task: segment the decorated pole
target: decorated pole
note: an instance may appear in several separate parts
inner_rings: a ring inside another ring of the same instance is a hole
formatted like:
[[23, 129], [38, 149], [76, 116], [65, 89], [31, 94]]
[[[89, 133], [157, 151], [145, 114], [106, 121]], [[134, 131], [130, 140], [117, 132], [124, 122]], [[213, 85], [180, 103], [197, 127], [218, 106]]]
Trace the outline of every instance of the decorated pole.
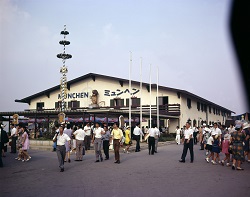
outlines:
[[64, 114], [66, 107], [66, 102], [65, 102], [67, 90], [67, 78], [66, 73], [67, 75], [68, 70], [65, 64], [67, 59], [73, 58], [71, 54], [67, 54], [65, 49], [66, 45], [70, 45], [70, 42], [66, 40], [66, 36], [70, 33], [66, 30], [66, 25], [64, 25], [64, 29], [65, 30], [61, 31], [61, 35], [65, 36], [64, 37], [64, 39], [60, 41], [59, 40], [59, 44], [63, 45], [63, 53], [57, 54], [57, 57], [61, 59], [62, 59], [63, 66], [60, 68], [60, 72], [62, 75], [60, 82], [61, 98], [61, 109], [60, 107], [61, 113], [60, 112], [58, 116], [59, 116], [59, 121], [60, 123], [65, 122], [65, 112]]

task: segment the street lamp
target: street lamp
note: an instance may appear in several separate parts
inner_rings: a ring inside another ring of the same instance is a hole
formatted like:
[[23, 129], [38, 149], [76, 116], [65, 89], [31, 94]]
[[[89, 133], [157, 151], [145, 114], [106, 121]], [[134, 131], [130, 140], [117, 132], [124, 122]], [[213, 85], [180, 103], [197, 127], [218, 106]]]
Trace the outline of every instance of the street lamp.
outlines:
[[62, 99], [61, 106], [61, 111], [58, 116], [59, 116], [59, 121], [60, 123], [65, 122], [65, 112], [64, 114], [66, 107], [66, 101], [65, 103], [67, 88], [67, 78], [66, 73], [67, 75], [68, 70], [65, 64], [66, 60], [72, 58], [72, 55], [65, 52], [65, 47], [68, 45], [70, 45], [70, 42], [66, 40], [66, 35], [70, 34], [69, 33], [66, 29], [66, 25], [64, 25], [64, 29], [65, 30], [61, 31], [61, 35], [65, 36], [64, 37], [64, 39], [60, 41], [59, 42], [60, 45], [63, 45], [64, 49], [63, 48], [63, 53], [61, 53], [57, 54], [57, 58], [63, 59], [62, 60], [63, 65], [60, 69], [60, 72], [62, 75], [60, 82], [61, 98]]

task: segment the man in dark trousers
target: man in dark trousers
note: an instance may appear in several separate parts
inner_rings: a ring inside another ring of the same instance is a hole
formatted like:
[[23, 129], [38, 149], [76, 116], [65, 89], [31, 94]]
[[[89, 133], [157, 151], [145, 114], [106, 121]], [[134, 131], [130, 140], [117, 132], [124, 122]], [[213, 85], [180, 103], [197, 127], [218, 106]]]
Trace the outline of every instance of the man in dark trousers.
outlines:
[[8, 142], [9, 141], [8, 136], [5, 130], [3, 130], [3, 126], [1, 122], [0, 125], [0, 151], [1, 149], [0, 154], [0, 167], [3, 167], [2, 156], [2, 152], [4, 148], [4, 144]]
[[16, 148], [17, 134], [16, 136], [17, 132], [17, 129], [16, 129], [14, 124], [11, 124], [11, 137], [10, 135], [11, 141], [11, 153], [16, 153]]
[[194, 157], [193, 148], [194, 144], [193, 139], [193, 130], [189, 127], [191, 126], [190, 122], [187, 122], [186, 124], [186, 128], [184, 132], [184, 143], [183, 152], [181, 158], [182, 159], [178, 161], [184, 163], [185, 163], [185, 160], [187, 153], [188, 148], [190, 152], [190, 154], [191, 163], [193, 163]]

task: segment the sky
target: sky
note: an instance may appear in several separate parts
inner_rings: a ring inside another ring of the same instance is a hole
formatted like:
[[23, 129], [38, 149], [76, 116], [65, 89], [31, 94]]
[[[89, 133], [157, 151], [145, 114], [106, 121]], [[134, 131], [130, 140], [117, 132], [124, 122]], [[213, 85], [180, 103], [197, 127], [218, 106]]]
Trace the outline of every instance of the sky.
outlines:
[[129, 75], [129, 67], [130, 50], [132, 54], [132, 80], [140, 81], [140, 58], [142, 58], [142, 70], [143, 82], [149, 83], [149, 77], [150, 63], [152, 67], [152, 82], [156, 84], [156, 68], [159, 67], [159, 85], [185, 90], [211, 101], [239, 114], [247, 112], [247, 106], [243, 84], [237, 67], [238, 63], [234, 52], [229, 29], [229, 23], [231, 4], [231, 0], [147, 0], [70, 0], [0, 0], [0, 82], [1, 86], [0, 111], [15, 111], [28, 109], [28, 104], [14, 103], [14, 99], [21, 99], [59, 84], [61, 75], [59, 71], [63, 63], [55, 56], [63, 51], [63, 47], [58, 42], [64, 38], [60, 35], [65, 23], [70, 34], [66, 38], [72, 43], [66, 48], [66, 52], [72, 54], [73, 58], [66, 62], [68, 69], [68, 80], [90, 73], [95, 73], [128, 79]]

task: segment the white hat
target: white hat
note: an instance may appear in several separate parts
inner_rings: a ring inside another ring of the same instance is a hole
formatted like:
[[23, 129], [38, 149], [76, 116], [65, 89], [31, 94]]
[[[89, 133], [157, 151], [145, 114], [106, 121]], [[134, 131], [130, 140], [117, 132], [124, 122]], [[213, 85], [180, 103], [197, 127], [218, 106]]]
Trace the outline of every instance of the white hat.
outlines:
[[206, 126], [204, 130], [208, 132], [212, 131], [207, 127]]
[[246, 129], [250, 127], [250, 124], [246, 122], [243, 124], [243, 129]]
[[206, 126], [206, 122], [205, 124], [204, 122], [202, 126]]
[[224, 137], [225, 140], [230, 140], [230, 134], [225, 134]]

